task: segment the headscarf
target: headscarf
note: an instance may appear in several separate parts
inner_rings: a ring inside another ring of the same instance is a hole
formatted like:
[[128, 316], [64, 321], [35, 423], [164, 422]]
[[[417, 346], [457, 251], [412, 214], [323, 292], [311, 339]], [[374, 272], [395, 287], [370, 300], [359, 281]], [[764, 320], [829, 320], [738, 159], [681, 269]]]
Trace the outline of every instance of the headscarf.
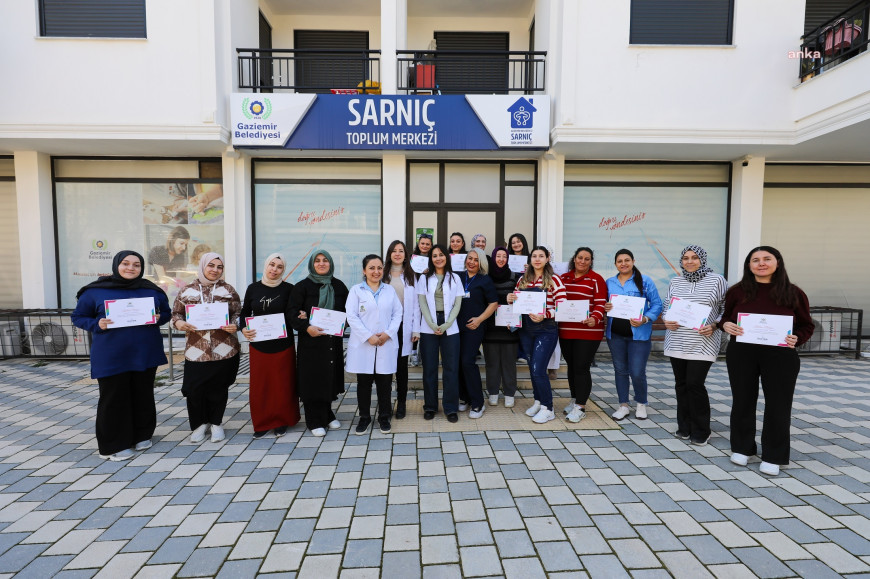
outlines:
[[[319, 299], [317, 307], [330, 310], [334, 308], [334, 290], [332, 284], [334, 269], [334, 262], [330, 254], [324, 250], [319, 250], [309, 258], [308, 266], [309, 274], [308, 278], [315, 283], [321, 285], [319, 292]], [[327, 274], [323, 275], [317, 274], [314, 268], [314, 261], [318, 255], [323, 255], [328, 261], [330, 266]]]
[[198, 269], [198, 280], [203, 285], [210, 286], [215, 284], [218, 280], [212, 281], [207, 278], [204, 273], [204, 269], [207, 264], [214, 259], [219, 259], [223, 265], [224, 264], [224, 260], [222, 256], [215, 252], [209, 252], [202, 255], [200, 258]]
[[[690, 282], [695, 283], [701, 280], [709, 273], [713, 272], [713, 269], [707, 267], [707, 254], [705, 250], [699, 246], [695, 245], [688, 245], [681, 252], [680, 266], [684, 279]], [[686, 252], [691, 250], [696, 253], [700, 259], [700, 265], [699, 269], [693, 272], [689, 272], [682, 266], [682, 258]]]
[[286, 269], [286, 262], [283, 256], [279, 253], [272, 253], [265, 259], [263, 269], [263, 275], [259, 282], [268, 287], [276, 287], [280, 285], [283, 280], [281, 275], [277, 280], [269, 280], [265, 273], [270, 262], [274, 259], [280, 260]]
[[504, 266], [500, 267], [496, 265], [496, 256], [499, 251], [505, 251], [509, 259], [510, 251], [506, 248], [501, 246], [494, 249], [491, 255], [491, 265], [489, 275], [495, 283], [499, 283], [504, 282], [512, 278], [513, 274], [509, 267], [507, 261]]
[[[112, 275], [108, 276], [101, 276], [95, 281], [88, 284], [80, 289], [75, 296], [77, 300], [86, 290], [98, 288], [105, 289], [151, 289], [163, 292], [163, 289], [158, 286], [151, 281], [143, 278], [145, 267], [145, 261], [141, 254], [131, 250], [122, 250], [114, 256], [112, 264]], [[141, 268], [138, 277], [131, 280], [120, 276], [119, 269], [120, 264], [127, 256], [131, 255], [135, 256], [140, 260]]]
[[485, 235], [480, 233], [478, 233], [473, 236], [471, 240], [471, 246], [474, 247], [477, 239], [480, 238], [486, 239]]
[[469, 249], [469, 253], [473, 252], [477, 255], [479, 263], [479, 273], [487, 276], [489, 268], [488, 259], [486, 255], [482, 249], [473, 247], [474, 248]]

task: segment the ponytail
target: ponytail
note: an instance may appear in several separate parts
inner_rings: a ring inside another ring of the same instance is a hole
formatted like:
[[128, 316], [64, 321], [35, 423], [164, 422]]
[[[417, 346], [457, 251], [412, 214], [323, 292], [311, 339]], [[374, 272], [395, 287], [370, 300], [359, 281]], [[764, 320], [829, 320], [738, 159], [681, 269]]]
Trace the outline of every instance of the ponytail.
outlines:
[[[640, 294], [641, 297], [644, 297], [644, 290], [643, 279], [642, 275], [640, 271], [637, 267], [633, 265], [633, 281]], [[630, 250], [626, 249], [621, 249], [615, 253], [614, 261], [616, 261], [620, 255], [628, 255], [634, 263], [634, 255]]]

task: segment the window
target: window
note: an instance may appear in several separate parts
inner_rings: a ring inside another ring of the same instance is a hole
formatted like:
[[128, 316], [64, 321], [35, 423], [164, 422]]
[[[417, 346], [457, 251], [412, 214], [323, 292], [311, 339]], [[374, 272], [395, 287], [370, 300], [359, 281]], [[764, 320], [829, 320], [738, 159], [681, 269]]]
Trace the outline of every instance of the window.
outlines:
[[371, 65], [368, 60], [369, 38], [367, 31], [295, 30], [294, 35], [294, 48], [298, 51], [295, 60], [295, 77], [296, 93], [322, 92], [329, 92], [331, 88], [349, 88], [371, 79]]
[[116, 38], [146, 38], [145, 11], [145, 0], [78, 0], [74, 2], [67, 0], [39, 0], [40, 20], [40, 35], [50, 37], [93, 37]]
[[709, 45], [730, 45], [732, 41], [733, 0], [631, 0], [630, 44]]
[[436, 31], [434, 35], [438, 51], [489, 51], [487, 55], [436, 53], [435, 61], [435, 82], [443, 94], [464, 94], [473, 93], [490, 94], [495, 93], [506, 94], [508, 90], [509, 78], [508, 62], [509, 34], [498, 32], [446, 32]]

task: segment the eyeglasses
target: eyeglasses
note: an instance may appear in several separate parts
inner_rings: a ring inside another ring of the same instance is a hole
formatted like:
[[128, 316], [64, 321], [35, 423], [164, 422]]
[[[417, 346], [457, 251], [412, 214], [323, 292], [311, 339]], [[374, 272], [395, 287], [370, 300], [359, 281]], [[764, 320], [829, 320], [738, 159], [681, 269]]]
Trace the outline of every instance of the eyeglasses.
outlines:
[[423, 234], [420, 235], [419, 239], [433, 239], [432, 235], [423, 233], [425, 234]]

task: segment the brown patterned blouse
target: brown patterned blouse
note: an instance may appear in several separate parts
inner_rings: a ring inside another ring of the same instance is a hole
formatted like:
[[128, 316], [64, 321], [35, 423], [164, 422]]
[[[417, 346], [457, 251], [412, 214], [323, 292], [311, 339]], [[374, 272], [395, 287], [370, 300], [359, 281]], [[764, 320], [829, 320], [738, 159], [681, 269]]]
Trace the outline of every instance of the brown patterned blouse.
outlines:
[[[219, 280], [213, 285], [203, 285], [196, 280], [186, 286], [178, 293], [173, 306], [171, 325], [175, 329], [177, 321], [186, 321], [185, 311], [188, 304], [194, 304], [218, 302], [228, 302], [229, 324], [239, 325], [241, 306], [241, 300], [234, 288], [223, 280]], [[230, 358], [238, 354], [240, 350], [239, 341], [235, 334], [220, 330], [208, 330], [204, 331], [186, 331], [186, 339], [185, 358], [190, 361], [199, 362], [215, 361]]]

